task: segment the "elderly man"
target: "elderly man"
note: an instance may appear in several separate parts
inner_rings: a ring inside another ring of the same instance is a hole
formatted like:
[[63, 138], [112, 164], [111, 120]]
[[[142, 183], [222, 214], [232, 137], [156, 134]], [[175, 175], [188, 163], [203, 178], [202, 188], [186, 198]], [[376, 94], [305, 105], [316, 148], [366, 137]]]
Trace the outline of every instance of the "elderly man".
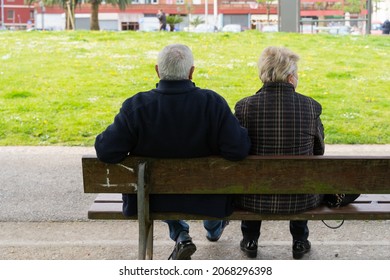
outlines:
[[[104, 162], [113, 163], [119, 163], [129, 155], [168, 158], [179, 158], [202, 157], [213, 155], [220, 155], [229, 160], [240, 160], [246, 157], [249, 151], [250, 141], [246, 129], [241, 126], [223, 97], [211, 90], [198, 88], [192, 81], [194, 71], [194, 59], [191, 51], [187, 46], [179, 44], [167, 45], [160, 53], [155, 69], [160, 80], [155, 89], [138, 93], [124, 102], [121, 109], [110, 126], [96, 138], [95, 147], [98, 158]], [[201, 214], [222, 218], [228, 216], [233, 210], [233, 202], [231, 196], [221, 195], [200, 195], [196, 196], [176, 195], [166, 195], [151, 197], [151, 211], [159, 210]], [[190, 259], [196, 248], [189, 234], [189, 226], [186, 222], [177, 220], [166, 221], [169, 227], [170, 238], [176, 242], [170, 259]], [[207, 231], [206, 237], [210, 241], [217, 241], [220, 237], [228, 222], [220, 220], [204, 221], [204, 226]], [[125, 215], [133, 215], [136, 211], [136, 196], [123, 194], [123, 211]]]

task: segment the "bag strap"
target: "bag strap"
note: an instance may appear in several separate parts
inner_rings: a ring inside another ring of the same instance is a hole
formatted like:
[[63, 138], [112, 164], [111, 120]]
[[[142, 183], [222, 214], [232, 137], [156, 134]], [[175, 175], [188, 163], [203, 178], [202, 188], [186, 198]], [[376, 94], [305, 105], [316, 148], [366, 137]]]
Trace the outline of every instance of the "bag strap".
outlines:
[[344, 223], [344, 220], [341, 221], [339, 225], [335, 226], [331, 226], [327, 224], [324, 220], [321, 220], [323, 223], [324, 224], [329, 228], [333, 229], [337, 229], [341, 227]]

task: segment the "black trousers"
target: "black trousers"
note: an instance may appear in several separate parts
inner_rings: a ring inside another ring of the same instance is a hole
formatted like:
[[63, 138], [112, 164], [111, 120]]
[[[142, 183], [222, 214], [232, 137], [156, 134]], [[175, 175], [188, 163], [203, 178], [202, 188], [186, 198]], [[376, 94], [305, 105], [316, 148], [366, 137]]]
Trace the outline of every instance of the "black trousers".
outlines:
[[[294, 241], [296, 240], [305, 241], [307, 240], [309, 235], [308, 222], [307, 220], [297, 220], [295, 221], [290, 221], [290, 232], [292, 236]], [[249, 240], [258, 240], [260, 236], [260, 232], [262, 221], [242, 221], [241, 224], [241, 229], [243, 236], [244, 239]]]

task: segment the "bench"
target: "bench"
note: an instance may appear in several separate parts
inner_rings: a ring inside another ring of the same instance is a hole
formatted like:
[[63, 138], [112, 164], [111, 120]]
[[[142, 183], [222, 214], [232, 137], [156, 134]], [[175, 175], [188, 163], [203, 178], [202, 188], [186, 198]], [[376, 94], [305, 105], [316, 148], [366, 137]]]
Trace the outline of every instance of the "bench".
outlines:
[[[336, 193], [360, 193], [364, 195], [348, 206], [337, 208], [322, 206], [312, 210], [297, 214], [259, 214], [237, 209], [232, 215], [225, 218], [231, 220], [390, 220], [390, 156], [366, 156], [362, 157], [342, 156], [250, 156], [244, 160], [235, 162], [216, 157], [210, 157], [186, 159], [173, 159], [134, 157], [129, 157], [119, 164], [104, 164], [94, 156], [82, 156], [84, 192], [98, 194], [88, 213], [88, 219], [138, 219], [139, 227], [139, 238], [138, 259], [153, 259], [153, 221], [173, 219], [193, 220], [216, 219], [211, 217], [181, 213], [149, 213], [149, 194], [233, 194], [276, 193], [280, 194], [305, 193], [331, 194]], [[137, 193], [138, 215], [129, 218], [122, 216], [122, 193]]]

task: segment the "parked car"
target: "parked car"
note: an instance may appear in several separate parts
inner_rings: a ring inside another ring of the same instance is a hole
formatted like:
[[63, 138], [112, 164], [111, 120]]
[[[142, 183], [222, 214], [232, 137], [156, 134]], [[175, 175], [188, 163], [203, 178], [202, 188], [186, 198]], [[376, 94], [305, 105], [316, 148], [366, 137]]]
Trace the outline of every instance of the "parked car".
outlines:
[[144, 17], [139, 19], [139, 31], [151, 32], [152, 31], [159, 31], [160, 25], [159, 21], [157, 17]]
[[382, 28], [382, 23], [378, 22], [373, 22], [372, 24], [370, 33], [375, 35], [379, 35], [383, 33]]
[[300, 25], [300, 33], [307, 34], [312, 34], [316, 33], [315, 28], [315, 26], [310, 24], [311, 25], [306, 24], [304, 25]]
[[197, 33], [216, 32], [218, 31], [218, 28], [216, 26], [208, 24], [200, 24], [196, 26], [193, 31]]
[[329, 29], [329, 33], [335, 35], [347, 35], [351, 34], [351, 27], [349, 26], [343, 25], [345, 26], [336, 26], [332, 27]]
[[242, 25], [236, 24], [228, 24], [224, 26], [223, 25], [222, 32], [239, 32], [243, 31], [242, 27], [240, 26]]
[[335, 25], [333, 26], [316, 26], [315, 29], [318, 33], [326, 33], [336, 35], [346, 35], [351, 34], [351, 28], [350, 26], [340, 25]]
[[261, 30], [263, 31], [261, 32], [278, 32], [278, 25], [264, 25]]

